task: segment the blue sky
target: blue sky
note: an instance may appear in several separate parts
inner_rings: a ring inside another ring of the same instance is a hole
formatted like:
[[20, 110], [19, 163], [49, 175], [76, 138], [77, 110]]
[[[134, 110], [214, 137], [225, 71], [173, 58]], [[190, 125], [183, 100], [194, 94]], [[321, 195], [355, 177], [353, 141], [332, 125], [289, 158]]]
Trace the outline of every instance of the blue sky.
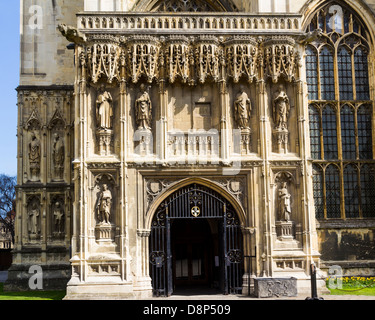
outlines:
[[0, 174], [5, 173], [5, 174], [15, 176], [17, 172], [17, 106], [17, 94], [15, 90], [19, 83], [19, 41], [20, 37], [19, 16], [19, 10], [20, 0], [0, 0], [0, 4], [2, 9], [2, 16], [0, 20], [2, 47], [0, 60], [1, 62], [1, 101], [0, 108], [1, 108], [0, 119]]

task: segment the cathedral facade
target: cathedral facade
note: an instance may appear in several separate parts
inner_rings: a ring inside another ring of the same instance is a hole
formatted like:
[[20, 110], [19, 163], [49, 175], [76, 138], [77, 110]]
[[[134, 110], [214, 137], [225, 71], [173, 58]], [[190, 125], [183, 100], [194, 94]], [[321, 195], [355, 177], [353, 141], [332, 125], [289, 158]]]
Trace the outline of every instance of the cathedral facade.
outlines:
[[[9, 289], [27, 288], [30, 265], [42, 266], [45, 288], [67, 288], [67, 298], [169, 296], [185, 287], [205, 286], [224, 294], [247, 294], [256, 279], [296, 279], [299, 293], [310, 291], [310, 267], [313, 263], [322, 275], [339, 266], [344, 274], [371, 275], [375, 274], [375, 163], [374, 72], [375, 2], [358, 0], [265, 0], [261, 1], [219, 0], [137, 0], [38, 1], [22, 0], [21, 5], [21, 80], [18, 89], [18, 170], [16, 236], [12, 267], [5, 287]], [[325, 284], [320, 277], [319, 286], [323, 291]]]

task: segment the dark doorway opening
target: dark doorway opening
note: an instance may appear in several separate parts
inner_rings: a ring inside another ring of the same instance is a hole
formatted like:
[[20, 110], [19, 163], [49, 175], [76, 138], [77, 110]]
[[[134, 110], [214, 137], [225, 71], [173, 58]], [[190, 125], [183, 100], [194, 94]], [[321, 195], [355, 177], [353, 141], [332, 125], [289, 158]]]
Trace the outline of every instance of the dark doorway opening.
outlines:
[[[191, 184], [176, 191], [160, 204], [153, 217], [151, 229], [149, 248], [150, 252], [150, 274], [152, 281], [154, 296], [169, 296], [182, 290], [186, 294], [197, 294], [202, 293], [207, 294], [207, 289], [215, 289], [221, 293], [228, 294], [239, 294], [242, 290], [243, 263], [242, 232], [239, 219], [231, 204], [216, 192], [204, 186], [197, 184]], [[194, 288], [194, 293], [190, 291]]]
[[172, 263], [173, 272], [174, 294], [215, 294], [219, 293], [220, 267], [219, 258], [218, 223], [217, 219], [174, 219], [171, 224]]

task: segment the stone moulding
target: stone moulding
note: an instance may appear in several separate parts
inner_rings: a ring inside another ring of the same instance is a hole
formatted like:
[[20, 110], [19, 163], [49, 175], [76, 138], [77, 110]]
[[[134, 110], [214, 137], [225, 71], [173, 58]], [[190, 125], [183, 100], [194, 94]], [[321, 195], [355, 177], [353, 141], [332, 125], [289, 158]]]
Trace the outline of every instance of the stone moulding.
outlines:
[[91, 30], [95, 31], [100, 30], [114, 30], [124, 32], [134, 32], [134, 30], [147, 30], [148, 32], [177, 31], [201, 33], [203, 29], [205, 33], [213, 32], [242, 33], [251, 31], [257, 33], [271, 31], [298, 32], [301, 27], [302, 16], [298, 14], [279, 14], [264, 15], [245, 14], [227, 13], [224, 18], [222, 13], [201, 13], [197, 14], [191, 13], [168, 14], [162, 13], [152, 13], [152, 17], [149, 13], [124, 13], [120, 14], [79, 13], [77, 24], [78, 29], [87, 31]]

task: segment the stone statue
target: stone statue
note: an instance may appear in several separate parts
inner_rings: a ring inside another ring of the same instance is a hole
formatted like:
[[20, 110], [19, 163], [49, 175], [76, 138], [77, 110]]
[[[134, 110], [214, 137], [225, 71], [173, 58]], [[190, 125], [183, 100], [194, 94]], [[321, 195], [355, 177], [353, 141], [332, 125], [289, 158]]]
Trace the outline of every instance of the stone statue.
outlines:
[[244, 90], [244, 86], [240, 86], [240, 92], [238, 93], [234, 102], [235, 114], [235, 119], [240, 129], [250, 129], [249, 123], [250, 121], [250, 116], [252, 108], [251, 107], [251, 102], [247, 94]]
[[96, 102], [97, 106], [96, 113], [97, 121], [97, 125], [98, 129], [101, 129], [108, 130], [112, 129], [112, 119], [113, 115], [112, 102], [112, 98], [111, 94], [107, 91], [105, 91], [104, 85], [102, 85], [99, 90], [99, 94]]
[[152, 105], [150, 97], [147, 91], [146, 90], [146, 86], [143, 84], [141, 84], [140, 89], [140, 93], [139, 93], [135, 103], [135, 110], [136, 120], [138, 127], [139, 130], [151, 130], [152, 110]]
[[33, 203], [28, 213], [28, 230], [30, 235], [34, 235], [38, 234], [38, 220], [40, 213], [40, 211], [37, 204], [35, 203]]
[[40, 142], [36, 136], [35, 133], [32, 133], [31, 141], [29, 144], [29, 160], [31, 175], [34, 179], [35, 178], [37, 177], [40, 171], [40, 155], [41, 157], [40, 148]]
[[280, 84], [278, 90], [275, 94], [275, 96], [273, 102], [274, 103], [273, 108], [273, 116], [275, 125], [275, 129], [280, 130], [287, 130], [287, 123], [289, 115], [290, 109], [289, 99], [282, 84]]
[[58, 133], [54, 133], [53, 153], [53, 163], [56, 177], [61, 179], [63, 176], [64, 169], [65, 151], [64, 144]]
[[112, 196], [111, 192], [108, 188], [107, 184], [103, 184], [102, 188], [102, 192], [100, 193], [97, 208], [98, 206], [99, 215], [99, 219], [101, 224], [110, 224], [110, 217], [112, 200]]
[[286, 221], [290, 221], [291, 213], [291, 196], [287, 188], [287, 182], [283, 182], [278, 192], [278, 204], [279, 216], [279, 220]]
[[60, 202], [57, 201], [55, 204], [53, 212], [55, 228], [55, 232], [60, 233], [64, 232], [64, 225], [63, 221], [64, 215], [64, 211], [62, 207], [61, 206]]

